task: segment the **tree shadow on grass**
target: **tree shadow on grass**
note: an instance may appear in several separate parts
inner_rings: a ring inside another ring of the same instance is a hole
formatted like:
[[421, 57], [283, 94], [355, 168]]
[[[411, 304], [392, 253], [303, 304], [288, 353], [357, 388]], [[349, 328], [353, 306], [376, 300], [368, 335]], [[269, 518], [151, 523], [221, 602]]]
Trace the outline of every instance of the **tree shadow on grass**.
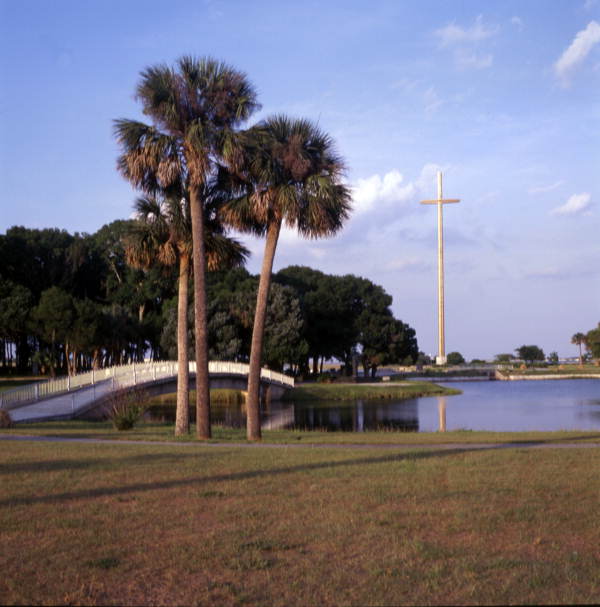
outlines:
[[588, 434], [586, 435], [576, 436], [565, 438], [546, 439], [538, 442], [546, 444], [555, 444], [575, 442], [579, 441], [583, 441], [600, 440], [600, 434]]
[[179, 464], [182, 460], [197, 459], [205, 459], [219, 457], [223, 452], [212, 452], [183, 453], [179, 450], [166, 453], [148, 453], [134, 456], [116, 457], [102, 457], [69, 459], [20, 461], [3, 463], [0, 469], [3, 474], [10, 474], [44, 472], [53, 472], [83, 470], [89, 469], [99, 473], [134, 466], [141, 466], [162, 461], [171, 461], [175, 464]]
[[206, 484], [218, 482], [239, 481], [290, 474], [359, 465], [365, 465], [402, 462], [454, 456], [466, 453], [508, 448], [507, 445], [491, 445], [486, 447], [448, 449], [421, 451], [373, 457], [365, 457], [336, 461], [329, 461], [289, 466], [260, 470], [253, 470], [234, 473], [157, 482], [139, 483], [114, 487], [102, 487], [62, 493], [58, 494], [16, 497], [0, 500], [0, 507], [62, 502], [70, 500], [85, 499], [114, 496], [125, 494], [196, 486], [200, 487]]

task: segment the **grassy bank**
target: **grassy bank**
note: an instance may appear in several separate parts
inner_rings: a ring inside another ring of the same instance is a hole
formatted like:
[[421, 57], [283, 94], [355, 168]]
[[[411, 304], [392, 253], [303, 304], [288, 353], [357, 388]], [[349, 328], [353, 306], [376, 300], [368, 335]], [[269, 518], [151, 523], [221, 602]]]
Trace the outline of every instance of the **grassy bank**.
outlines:
[[406, 378], [421, 377], [440, 378], [441, 381], [445, 378], [472, 377], [488, 377], [493, 370], [472, 369], [468, 368], [454, 368], [450, 369], [438, 368], [426, 368], [420, 371], [404, 371], [390, 376], [391, 381], [402, 381]]
[[43, 381], [48, 378], [38, 377], [20, 377], [16, 378], [0, 378], [0, 392], [20, 387], [20, 386], [38, 382], [39, 381]]
[[[527, 432], [493, 432], [464, 430], [445, 432], [408, 432], [394, 431], [340, 432], [293, 430], [262, 430], [263, 442], [271, 444], [311, 444], [315, 445], [332, 444], [363, 445], [373, 444], [402, 445], [424, 445], [456, 443], [474, 444], [479, 443], [505, 443], [526, 442], [531, 443], [600, 442], [600, 432], [589, 431]], [[194, 425], [189, 435], [180, 437], [174, 437], [174, 423], [142, 422], [132, 430], [119, 432], [108, 422], [63, 421], [20, 424], [11, 429], [0, 429], [0, 435], [25, 435], [54, 437], [169, 442], [195, 442]], [[213, 424], [213, 437], [210, 442], [246, 442], [246, 433], [244, 428], [231, 428]]]
[[328, 384], [322, 383], [300, 384], [285, 393], [283, 400], [303, 401], [308, 400], [341, 400], [364, 399], [397, 399], [414, 398], [426, 396], [460, 394], [460, 390], [454, 390], [426, 382], [397, 382], [392, 384], [385, 382], [374, 384], [349, 384], [338, 383]]
[[390, 452], [317, 448], [306, 450], [179, 447], [166, 445], [90, 445], [21, 442], [3, 446], [0, 456], [0, 531], [3, 559], [0, 599], [4, 604], [126, 604], [275, 605], [552, 604], [596, 603], [600, 592], [600, 526], [598, 512], [600, 450], [554, 450], [532, 452], [516, 449], [463, 452], [404, 450]]
[[592, 365], [585, 365], [581, 367], [574, 365], [542, 368], [530, 368], [522, 369], [518, 368], [502, 369], [498, 371], [503, 375], [508, 376], [544, 376], [542, 375], [562, 377], [563, 376], [600, 376], [600, 366]]

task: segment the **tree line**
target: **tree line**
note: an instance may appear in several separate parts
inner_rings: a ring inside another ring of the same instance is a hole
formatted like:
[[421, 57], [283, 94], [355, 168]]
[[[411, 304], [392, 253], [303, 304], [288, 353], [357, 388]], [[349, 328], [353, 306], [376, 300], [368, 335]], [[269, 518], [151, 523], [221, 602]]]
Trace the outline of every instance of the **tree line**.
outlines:
[[[60, 229], [31, 229], [15, 226], [0, 237], [0, 364], [4, 371], [11, 370], [21, 373], [69, 374], [119, 364], [177, 357], [177, 308], [178, 270], [171, 265], [138, 269], [128, 261], [128, 245], [141, 226], [134, 220], [116, 220], [92, 234], [72, 234]], [[380, 285], [353, 275], [335, 276], [304, 266], [290, 266], [275, 273], [269, 295], [262, 365], [301, 376], [322, 373], [324, 360], [336, 358], [349, 376], [359, 363], [365, 375], [374, 375], [381, 364], [414, 364], [419, 353], [414, 329], [394, 317], [390, 307], [393, 299]], [[208, 341], [209, 359], [248, 362], [259, 278], [239, 265], [207, 272]], [[194, 331], [188, 329], [188, 359], [194, 358]], [[194, 303], [187, 297], [186, 312], [193, 328]], [[226, 265], [237, 265], [230, 259]]]

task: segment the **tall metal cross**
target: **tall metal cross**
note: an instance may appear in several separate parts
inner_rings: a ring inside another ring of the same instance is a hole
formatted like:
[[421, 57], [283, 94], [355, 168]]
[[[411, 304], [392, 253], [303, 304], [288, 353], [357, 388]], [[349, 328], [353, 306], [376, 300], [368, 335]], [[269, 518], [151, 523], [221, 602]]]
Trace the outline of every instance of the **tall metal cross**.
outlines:
[[438, 355], [436, 358], [436, 364], [441, 365], [446, 364], [445, 345], [445, 326], [444, 303], [444, 269], [443, 246], [443, 215], [442, 210], [443, 204], [450, 203], [458, 203], [461, 199], [443, 199], [442, 190], [442, 173], [438, 171], [437, 175], [438, 193], [438, 198], [435, 200], [427, 200], [421, 201], [421, 204], [436, 204], [438, 208]]

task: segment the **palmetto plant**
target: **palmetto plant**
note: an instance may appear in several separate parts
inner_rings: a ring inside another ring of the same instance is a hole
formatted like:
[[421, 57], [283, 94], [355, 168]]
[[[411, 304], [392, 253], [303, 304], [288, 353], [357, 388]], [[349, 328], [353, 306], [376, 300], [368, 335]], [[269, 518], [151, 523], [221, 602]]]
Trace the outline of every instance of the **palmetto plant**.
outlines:
[[265, 249], [261, 271], [253, 329], [248, 384], [247, 417], [247, 435], [249, 440], [257, 440], [261, 438], [260, 419], [260, 371], [267, 303], [274, 257], [282, 225], [296, 229], [303, 237], [314, 238], [333, 235], [340, 229], [350, 210], [350, 191], [342, 182], [344, 163], [334, 150], [332, 139], [307, 120], [294, 120], [284, 116], [275, 116], [262, 122], [230, 141], [225, 154], [228, 171], [221, 176], [230, 182], [230, 188], [237, 189], [237, 196], [222, 207], [220, 214], [224, 221], [238, 230], [251, 232], [266, 237]]
[[153, 66], [144, 70], [136, 90], [136, 97], [142, 104], [144, 113], [153, 121], [151, 125], [132, 120], [120, 119], [115, 121], [115, 133], [122, 150], [118, 163], [119, 170], [134, 186], [149, 194], [183, 186], [189, 204], [192, 230], [192, 261], [194, 276], [195, 341], [197, 370], [196, 381], [197, 434], [199, 438], [211, 438], [208, 364], [205, 259], [206, 242], [204, 221], [205, 189], [215, 172], [216, 162], [234, 131], [258, 106], [255, 92], [244, 74], [227, 65], [208, 58], [198, 59], [184, 55], [173, 68], [163, 65]]
[[[138, 198], [134, 206], [138, 220], [127, 239], [125, 250], [128, 263], [139, 268], [149, 268], [159, 264], [166, 266], [178, 265], [177, 347], [178, 355], [177, 396], [175, 435], [189, 433], [189, 384], [187, 307], [192, 247], [192, 234], [189, 203], [183, 195], [174, 192], [167, 196], [150, 195]], [[215, 212], [223, 193], [214, 190], [205, 192], [204, 219], [207, 265], [209, 270], [242, 265], [250, 252], [238, 242], [226, 236], [222, 224], [217, 220]]]

